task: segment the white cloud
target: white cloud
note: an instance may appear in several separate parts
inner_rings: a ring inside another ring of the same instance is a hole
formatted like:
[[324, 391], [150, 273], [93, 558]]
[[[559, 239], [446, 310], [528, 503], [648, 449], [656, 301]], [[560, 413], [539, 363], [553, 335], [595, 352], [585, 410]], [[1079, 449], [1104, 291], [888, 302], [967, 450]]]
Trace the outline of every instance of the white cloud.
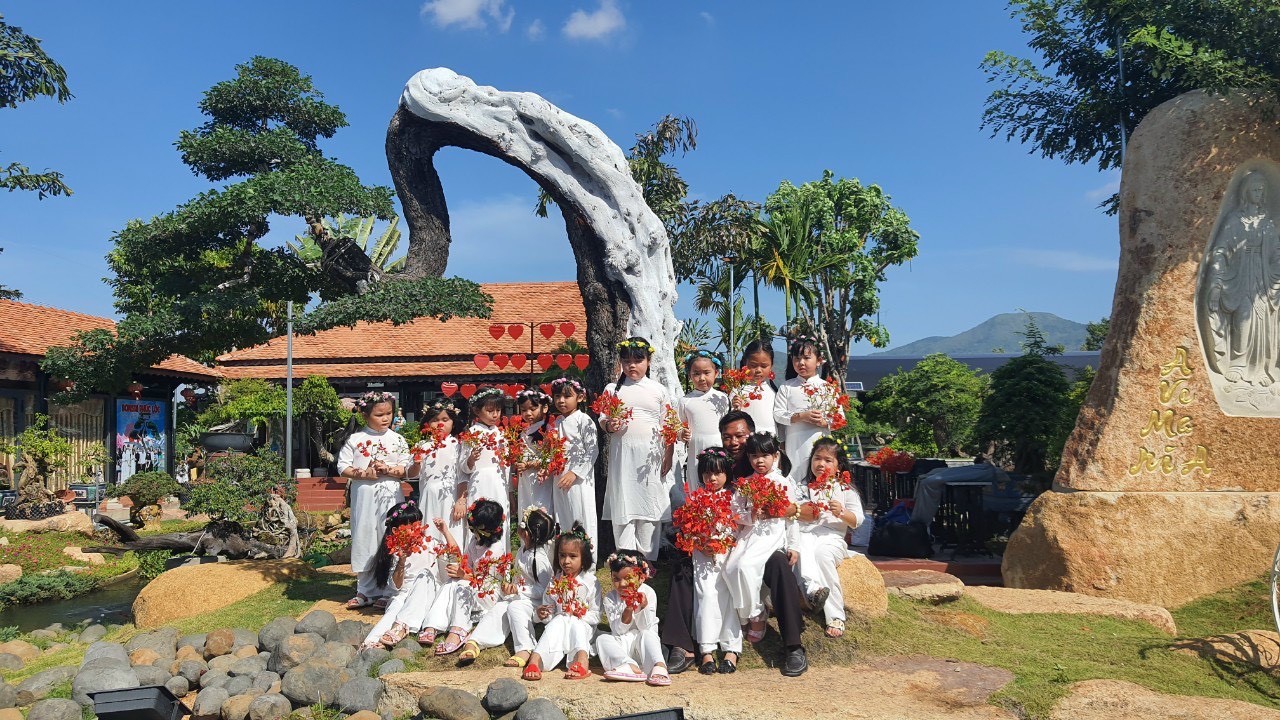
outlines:
[[625, 115], [621, 109], [615, 108], [610, 107], [605, 109], [605, 112], [615, 119], [619, 120], [623, 119]]
[[526, 35], [530, 40], [537, 41], [542, 39], [545, 34], [545, 29], [544, 25], [540, 19], [536, 19], [531, 23], [529, 24], [526, 30]]
[[1027, 249], [1016, 249], [1011, 252], [1012, 259], [1021, 264], [1070, 272], [1114, 272], [1117, 267], [1117, 260], [1089, 255], [1074, 251]]
[[706, 11], [701, 11], [699, 15], [706, 23], [709, 27], [714, 27], [716, 23], [715, 17], [710, 13]]
[[1098, 203], [1118, 192], [1120, 184], [1120, 176], [1119, 172], [1113, 171], [1107, 174], [1109, 179], [1104, 185], [1085, 192], [1085, 199], [1091, 202]]
[[420, 13], [425, 17], [430, 17], [437, 26], [444, 28], [455, 26], [464, 29], [488, 29], [490, 20], [499, 31], [504, 33], [508, 31], [513, 21], [515, 12], [513, 8], [506, 8], [506, 0], [430, 0], [422, 5]]
[[563, 27], [562, 31], [565, 36], [572, 39], [600, 40], [624, 28], [626, 24], [626, 20], [618, 6], [616, 0], [601, 0], [600, 7], [591, 13], [581, 9], [575, 11], [571, 14]]

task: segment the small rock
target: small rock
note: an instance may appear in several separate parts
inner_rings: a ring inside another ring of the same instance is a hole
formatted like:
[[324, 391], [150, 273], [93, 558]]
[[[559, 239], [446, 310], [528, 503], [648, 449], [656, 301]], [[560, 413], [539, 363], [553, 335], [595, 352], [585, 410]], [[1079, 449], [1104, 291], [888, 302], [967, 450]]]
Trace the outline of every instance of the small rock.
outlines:
[[963, 583], [956, 577], [947, 573], [928, 570], [912, 570], [910, 571], [886, 571], [882, 573], [886, 589], [889, 594], [936, 604], [953, 601], [961, 597], [965, 589]]
[[528, 700], [528, 693], [525, 687], [518, 681], [508, 678], [500, 678], [490, 683], [482, 700], [483, 707], [492, 715], [501, 715], [515, 710]]
[[404, 672], [406, 668], [404, 661], [399, 659], [392, 659], [383, 663], [378, 669], [377, 676], [382, 677], [390, 674]]
[[380, 646], [365, 648], [359, 651], [359, 659], [366, 661], [371, 665], [376, 665], [391, 658], [391, 652], [385, 648]]
[[421, 650], [398, 646], [390, 653], [393, 658], [408, 662], [414, 660], [418, 655]]
[[203, 653], [206, 638], [206, 634], [193, 634], [181, 637], [177, 643], [179, 648], [190, 646]]
[[208, 665], [202, 660], [174, 660], [169, 669], [172, 675], [184, 677], [189, 683], [193, 684], [197, 683], [202, 675], [208, 671]]
[[92, 701], [89, 697], [89, 693], [116, 689], [135, 688], [140, 686], [139, 679], [133, 670], [128, 667], [99, 667], [88, 669], [82, 669], [75, 677], [72, 682], [72, 699], [81, 705], [86, 707], [92, 705]]
[[187, 645], [179, 648], [175, 656], [176, 660], [198, 660], [205, 663], [203, 649], [198, 649], [192, 646]]
[[132, 669], [138, 679], [140, 686], [149, 686], [164, 685], [172, 676], [169, 672], [154, 666], [139, 666]]
[[68, 546], [63, 548], [63, 553], [72, 559], [95, 566], [104, 564], [106, 562], [103, 553], [87, 553], [83, 551], [81, 547]]
[[282, 694], [294, 703], [305, 706], [320, 703], [328, 704], [335, 701], [338, 689], [353, 676], [348, 669], [323, 664], [307, 662], [291, 669], [283, 676], [281, 684]]
[[357, 650], [352, 646], [336, 642], [326, 642], [309, 660], [342, 667], [348, 666], [357, 658]]
[[0, 670], [20, 670], [25, 664], [22, 658], [16, 655], [9, 653], [0, 654]]
[[208, 660], [208, 666], [210, 670], [214, 670], [229, 671], [230, 667], [240, 660], [232, 655], [221, 655]]
[[176, 649], [179, 636], [178, 629], [169, 627], [139, 634], [130, 639], [126, 644], [126, 649], [131, 653], [141, 649], [148, 649], [153, 651], [160, 657], [172, 659], [176, 656]]
[[222, 705], [220, 710], [221, 720], [245, 720], [248, 716], [248, 710], [253, 700], [256, 699], [257, 695], [233, 695], [226, 700]]
[[56, 642], [49, 645], [45, 650], [43, 654], [48, 655], [59, 651], [69, 646], [68, 643]]
[[78, 642], [88, 644], [101, 640], [107, 633], [105, 626], [98, 624], [92, 624], [85, 628], [80, 634], [78, 638]]
[[[346, 720], [382, 720], [381, 716], [374, 711], [362, 710], [347, 716]], [[1, 717], [0, 720], [4, 720]]]
[[292, 710], [291, 702], [283, 694], [269, 693], [257, 697], [249, 706], [249, 720], [281, 720], [289, 716]]
[[419, 707], [424, 717], [435, 718], [442, 720], [489, 720], [489, 714], [476, 696], [462, 690], [442, 687], [430, 688], [419, 697]]
[[81, 720], [82, 716], [81, 705], [75, 701], [62, 698], [52, 698], [39, 701], [32, 706], [26, 720]]
[[180, 675], [170, 678], [164, 685], [175, 697], [182, 698], [190, 692], [190, 684], [186, 678]]
[[294, 630], [296, 634], [314, 633], [326, 638], [336, 630], [338, 623], [332, 613], [322, 610], [313, 610], [299, 620]]
[[255, 652], [257, 651], [258, 633], [252, 630], [244, 628], [236, 628], [232, 630], [233, 638], [233, 649], [236, 649], [247, 646], [252, 646]]
[[270, 692], [270, 688], [281, 680], [280, 675], [272, 671], [263, 671], [252, 677], [252, 687]]
[[227, 691], [229, 695], [234, 696], [242, 694], [251, 689], [252, 685], [252, 681], [251, 677], [241, 676], [239, 677], [231, 677], [223, 687]]
[[[16, 708], [10, 707], [11, 708], [0, 709], [0, 720], [24, 720], [24, 717], [21, 711]], [[3, 539], [1, 535], [0, 539]]]
[[372, 624], [356, 620], [343, 620], [338, 623], [337, 627], [327, 638], [331, 641], [340, 642], [354, 646], [359, 646], [372, 628]]
[[343, 712], [352, 713], [363, 710], [375, 711], [384, 690], [383, 682], [374, 678], [364, 677], [355, 677], [345, 683], [340, 687], [337, 698], [337, 705]]
[[56, 633], [60, 633], [65, 630], [64, 625], [60, 622], [55, 622], [45, 627], [45, 629]]
[[268, 663], [268, 669], [282, 674], [301, 664], [317, 652], [325, 644], [322, 636], [312, 633], [292, 635], [284, 639], [273, 653], [271, 659]]
[[0, 709], [12, 708], [17, 705], [17, 687], [7, 684], [0, 684]]
[[567, 720], [565, 713], [558, 708], [549, 698], [538, 697], [528, 701], [517, 710], [515, 716], [516, 720]]
[[75, 667], [67, 666], [62, 666], [39, 672], [27, 678], [16, 686], [16, 700], [18, 705], [26, 706], [47, 697], [52, 688], [76, 676], [77, 671]]
[[29, 632], [28, 636], [34, 639], [49, 640], [55, 640], [58, 636], [57, 632], [46, 629], [39, 629]]
[[131, 652], [129, 656], [130, 664], [134, 666], [147, 665], [151, 665], [162, 657], [154, 650], [149, 648], [141, 648]]
[[283, 639], [294, 633], [297, 621], [289, 617], [278, 617], [267, 623], [258, 633], [258, 646], [262, 649], [268, 651], [274, 651]]
[[233, 631], [229, 629], [221, 629], [208, 633], [205, 639], [204, 649], [203, 654], [206, 659], [210, 659], [230, 653], [235, 648], [235, 637]]
[[114, 642], [98, 641], [89, 646], [85, 652], [81, 667], [86, 667], [93, 661], [108, 660], [115, 664], [126, 666], [130, 665], [128, 654], [123, 644]]
[[266, 670], [266, 662], [254, 654], [253, 656], [241, 659], [232, 664], [228, 670], [229, 674], [233, 676], [254, 676]]
[[217, 720], [221, 714], [221, 707], [229, 698], [228, 692], [221, 688], [216, 687], [202, 689], [197, 696], [192, 708], [191, 720]]
[[0, 564], [0, 584], [6, 584], [18, 580], [22, 575], [22, 569], [20, 565], [14, 564]]
[[41, 655], [41, 651], [38, 647], [28, 642], [21, 640], [12, 640], [0, 644], [0, 654], [11, 654], [17, 656], [25, 661], [29, 661]]
[[410, 634], [394, 646], [393, 650], [405, 649], [412, 653], [416, 654], [421, 651], [422, 647], [414, 635]]
[[200, 677], [198, 684], [200, 688], [217, 687], [224, 687], [231, 677], [223, 671], [217, 670], [209, 670]]
[[240, 659], [256, 657], [260, 654], [255, 645], [242, 645], [234, 650], [231, 654], [231, 657]]

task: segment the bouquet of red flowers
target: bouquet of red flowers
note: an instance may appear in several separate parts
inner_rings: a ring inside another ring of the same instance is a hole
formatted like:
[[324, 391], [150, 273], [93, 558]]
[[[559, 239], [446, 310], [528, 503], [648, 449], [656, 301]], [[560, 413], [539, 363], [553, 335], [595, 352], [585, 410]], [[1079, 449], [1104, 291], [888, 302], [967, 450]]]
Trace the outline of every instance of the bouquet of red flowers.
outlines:
[[738, 481], [737, 490], [751, 505], [755, 513], [766, 518], [782, 518], [787, 515], [791, 504], [791, 500], [786, 489], [767, 476], [756, 474]]
[[809, 482], [808, 486], [810, 493], [810, 501], [818, 513], [831, 512], [830, 501], [837, 491], [848, 490], [851, 486], [850, 472], [846, 471], [837, 473], [833, 468], [824, 472]]
[[502, 596], [502, 586], [509, 584], [523, 584], [523, 579], [519, 574], [512, 553], [507, 553], [499, 556], [487, 551], [483, 557], [477, 562], [474, 572], [470, 575], [469, 581], [472, 587], [477, 590], [477, 597]]
[[819, 386], [805, 384], [802, 389], [808, 398], [810, 410], [816, 410], [823, 414], [828, 426], [832, 430], [838, 430], [847, 425], [847, 416], [851, 409], [852, 404], [850, 398], [843, 392], [843, 388], [835, 379], [830, 379], [823, 385]]
[[524, 418], [518, 415], [503, 417], [500, 423], [501, 449], [499, 456], [499, 462], [502, 467], [507, 468], [513, 467], [524, 458], [527, 443], [524, 433], [528, 426]]
[[632, 410], [626, 406], [616, 394], [608, 392], [604, 392], [592, 402], [590, 407], [591, 411], [602, 419], [617, 420], [623, 421], [624, 426], [632, 414]]
[[883, 447], [865, 458], [866, 462], [881, 469], [883, 477], [890, 478], [897, 472], [908, 472], [914, 467], [915, 457], [909, 452], [895, 450], [889, 447]]
[[686, 492], [686, 503], [672, 513], [672, 521], [676, 530], [676, 547], [689, 554], [696, 550], [710, 556], [726, 553], [737, 543], [735, 533], [738, 517], [732, 510], [732, 493], [724, 491], [712, 491], [706, 488], [700, 488], [690, 493]]
[[547, 595], [553, 598], [563, 612], [577, 618], [583, 618], [589, 609], [586, 603], [577, 597], [577, 590], [580, 585], [575, 577], [561, 574], [556, 574], [548, 586]]
[[622, 575], [619, 583], [616, 587], [619, 597], [631, 612], [639, 611], [643, 599], [643, 595], [640, 589], [648, 578], [647, 572], [639, 568], [632, 568], [630, 572]]
[[501, 452], [502, 437], [500, 433], [496, 433], [485, 431], [468, 430], [461, 433], [459, 437], [459, 441], [468, 446], [469, 450], [479, 448], [490, 451], [500, 456]]
[[443, 449], [448, 434], [443, 427], [432, 427], [429, 441], [425, 438], [414, 446], [411, 451], [413, 462], [421, 462], [425, 459], [434, 459], [439, 450]]
[[670, 405], [666, 405], [664, 409], [663, 420], [661, 427], [661, 433], [664, 444], [669, 446], [681, 441], [681, 434], [688, 426], [682, 421], [676, 408]]
[[[753, 373], [746, 367], [739, 369], [726, 369], [723, 374], [723, 382], [724, 390], [728, 395], [742, 397], [750, 401], [763, 399], [762, 385], [764, 381], [756, 382], [751, 379]], [[770, 371], [769, 376], [770, 381], [774, 378], [774, 374]]]
[[427, 535], [425, 526], [416, 522], [395, 527], [386, 534], [385, 543], [388, 550], [391, 554], [401, 557], [406, 557], [423, 551], [430, 541]]
[[546, 428], [542, 441], [533, 447], [534, 460], [539, 467], [538, 478], [540, 482], [563, 475], [567, 466], [567, 442], [564, 436], [557, 431], [553, 423], [549, 422]]

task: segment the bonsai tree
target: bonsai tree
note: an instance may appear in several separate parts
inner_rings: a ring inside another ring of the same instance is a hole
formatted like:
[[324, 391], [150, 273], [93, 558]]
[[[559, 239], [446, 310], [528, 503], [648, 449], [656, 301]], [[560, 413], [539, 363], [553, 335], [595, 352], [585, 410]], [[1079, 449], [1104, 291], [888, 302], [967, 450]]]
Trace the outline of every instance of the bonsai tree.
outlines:
[[112, 459], [103, 442], [95, 441], [86, 446], [82, 459], [85, 478], [90, 482], [100, 482], [102, 477], [101, 469]]
[[164, 472], [151, 471], [134, 474], [126, 481], [112, 487], [109, 492], [111, 497], [128, 497], [132, 503], [130, 510], [130, 522], [136, 528], [144, 527], [148, 516], [159, 518], [160, 502], [179, 493], [180, 487], [174, 479]]
[[202, 478], [188, 485], [188, 497], [184, 507], [188, 516], [205, 514], [215, 521], [224, 520], [247, 526], [257, 521], [266, 497], [281, 490], [286, 501], [292, 502], [296, 494], [296, 482], [286, 477], [282, 457], [263, 447], [253, 454], [233, 453], [208, 460]]
[[32, 497], [35, 501], [46, 502], [52, 498], [47, 488], [50, 480], [55, 472], [66, 468], [73, 453], [73, 447], [70, 441], [49, 425], [49, 416], [42, 414], [36, 414], [31, 424], [27, 426], [12, 445], [0, 445], [0, 452], [13, 455], [18, 459], [15, 468], [18, 474], [13, 488], [19, 490], [22, 498]]

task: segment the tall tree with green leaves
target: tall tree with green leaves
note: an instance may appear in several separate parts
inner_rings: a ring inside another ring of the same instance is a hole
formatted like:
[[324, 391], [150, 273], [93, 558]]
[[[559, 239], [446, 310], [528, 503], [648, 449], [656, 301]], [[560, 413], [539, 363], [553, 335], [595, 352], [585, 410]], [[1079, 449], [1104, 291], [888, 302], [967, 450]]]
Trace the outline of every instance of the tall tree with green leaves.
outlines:
[[[350, 238], [360, 250], [369, 256], [372, 270], [382, 275], [402, 271], [405, 266], [405, 256], [393, 260], [403, 235], [398, 227], [399, 217], [394, 216], [375, 240], [373, 234], [378, 218], [374, 217], [349, 217], [339, 214], [335, 219], [323, 218], [321, 223], [325, 231], [331, 236], [341, 238]], [[309, 264], [320, 264], [324, 258], [324, 250], [310, 233], [295, 235], [294, 241], [288, 241], [287, 245], [300, 259]]]
[[982, 405], [989, 388], [988, 378], [942, 353], [927, 355], [912, 370], [901, 370], [880, 380], [869, 394], [864, 409], [865, 418], [872, 423], [883, 423], [898, 430], [894, 443], [922, 456], [959, 456], [970, 445]]
[[[21, 28], [6, 23], [0, 13], [0, 108], [14, 108], [20, 103], [43, 97], [50, 97], [62, 104], [73, 97], [66, 82], [66, 71], [44, 51], [39, 40], [23, 32]], [[5, 166], [0, 166], [0, 188], [36, 192], [41, 200], [48, 196], [71, 195], [72, 191], [63, 180], [63, 175], [56, 171], [32, 172], [29, 167], [18, 162], [12, 162]]]
[[1109, 317], [1104, 317], [1097, 321], [1087, 323], [1086, 328], [1086, 338], [1081, 349], [1087, 351], [1097, 351], [1101, 350], [1109, 331]]
[[[1216, 91], [1242, 87], [1273, 93], [1280, 91], [1280, 3], [1275, 0], [1010, 0], [1011, 15], [1020, 22], [1038, 59], [1022, 58], [999, 51], [989, 52], [980, 65], [996, 88], [987, 99], [981, 124], [993, 134], [1015, 139], [1048, 158], [1060, 158], [1068, 163], [1095, 162], [1100, 170], [1120, 167], [1121, 133], [1130, 134], [1151, 109], [1180, 94], [1200, 87]], [[1115, 196], [1103, 204], [1114, 211]], [[1123, 54], [1123, 81], [1119, 51]]]
[[[422, 316], [487, 316], [491, 300], [473, 283], [458, 279], [377, 280], [370, 272], [370, 258], [347, 238], [335, 237], [322, 220], [342, 213], [387, 219], [393, 213], [389, 188], [363, 185], [353, 170], [324, 155], [319, 144], [347, 124], [346, 118], [296, 67], [277, 59], [256, 57], [236, 68], [236, 77], [213, 85], [198, 105], [208, 119], [202, 126], [181, 133], [176, 146], [192, 172], [213, 182], [231, 181], [149, 221], [134, 220], [116, 234], [108, 258], [117, 311], [124, 316], [114, 332], [96, 331], [81, 334], [73, 347], [51, 349], [43, 364], [48, 373], [76, 381], [76, 393], [118, 388], [133, 373], [178, 352], [205, 361], [231, 349], [259, 344], [284, 331], [286, 304], [292, 300], [300, 311], [317, 298], [323, 303], [297, 322], [301, 332], [354, 323], [360, 320], [406, 322]], [[272, 217], [298, 218], [324, 252], [319, 266], [307, 265], [286, 248], [262, 245]]]

